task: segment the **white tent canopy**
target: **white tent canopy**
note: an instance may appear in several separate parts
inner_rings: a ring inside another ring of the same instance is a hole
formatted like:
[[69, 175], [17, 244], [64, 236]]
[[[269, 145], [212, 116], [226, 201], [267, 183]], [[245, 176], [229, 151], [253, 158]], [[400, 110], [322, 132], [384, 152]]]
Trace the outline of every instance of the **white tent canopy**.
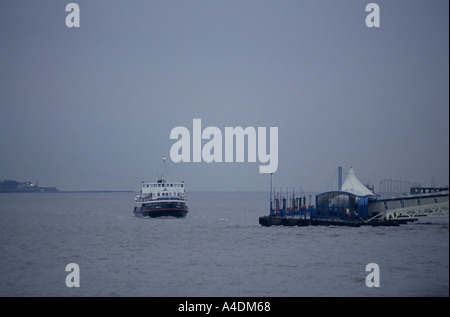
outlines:
[[351, 167], [348, 172], [347, 176], [342, 186], [342, 191], [344, 191], [349, 192], [357, 196], [372, 196], [375, 194], [362, 184], [356, 176], [356, 175], [352, 167]]

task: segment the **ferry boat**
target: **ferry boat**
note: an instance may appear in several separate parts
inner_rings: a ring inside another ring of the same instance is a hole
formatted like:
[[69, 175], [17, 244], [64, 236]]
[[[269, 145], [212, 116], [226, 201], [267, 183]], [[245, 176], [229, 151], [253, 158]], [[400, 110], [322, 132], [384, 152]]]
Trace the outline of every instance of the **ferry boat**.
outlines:
[[182, 218], [186, 216], [188, 212], [188, 206], [186, 205], [185, 186], [184, 182], [170, 182], [165, 179], [165, 176], [153, 183], [143, 182], [141, 192], [135, 199], [134, 215], [138, 217], [148, 217], [152, 218], [159, 217], [171, 217]]

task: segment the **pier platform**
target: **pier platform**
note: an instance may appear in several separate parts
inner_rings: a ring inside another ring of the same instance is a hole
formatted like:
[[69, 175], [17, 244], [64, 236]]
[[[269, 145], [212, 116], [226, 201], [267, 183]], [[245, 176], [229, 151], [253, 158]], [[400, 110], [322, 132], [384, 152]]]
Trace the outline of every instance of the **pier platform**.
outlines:
[[406, 224], [409, 220], [374, 220], [370, 221], [360, 220], [351, 220], [323, 219], [310, 219], [291, 217], [267, 216], [259, 217], [259, 224], [266, 227], [275, 226], [329, 226], [333, 226], [358, 227], [366, 225], [373, 226], [398, 226], [401, 224]]

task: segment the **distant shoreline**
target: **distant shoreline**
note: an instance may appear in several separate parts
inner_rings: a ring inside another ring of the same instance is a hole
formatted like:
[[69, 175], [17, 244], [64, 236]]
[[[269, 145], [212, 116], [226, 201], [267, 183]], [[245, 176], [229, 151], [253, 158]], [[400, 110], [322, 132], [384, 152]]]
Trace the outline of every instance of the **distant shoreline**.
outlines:
[[40, 194], [43, 193], [56, 193], [54, 194], [63, 193], [115, 193], [119, 192], [126, 193], [132, 193], [137, 191], [127, 190], [78, 190], [64, 191], [66, 190], [60, 191], [62, 190], [54, 191], [4, 191], [0, 190], [0, 194], [5, 193], [27, 193], [25, 194], [36, 193]]
[[[54, 192], [46, 191], [47, 192], [41, 191], [33, 191], [35, 192], [29, 191], [0, 191], [0, 194], [5, 193], [56, 193], [54, 194], [63, 193], [139, 193], [139, 190], [59, 190]], [[222, 190], [187, 190], [186, 193], [238, 193], [242, 194], [255, 193], [269, 193], [269, 191], [260, 190], [260, 191], [253, 190], [245, 191]]]
[[60, 189], [59, 193], [113, 193], [117, 192], [130, 193], [135, 192], [137, 191], [129, 190], [69, 190], [65, 190], [61, 191]]

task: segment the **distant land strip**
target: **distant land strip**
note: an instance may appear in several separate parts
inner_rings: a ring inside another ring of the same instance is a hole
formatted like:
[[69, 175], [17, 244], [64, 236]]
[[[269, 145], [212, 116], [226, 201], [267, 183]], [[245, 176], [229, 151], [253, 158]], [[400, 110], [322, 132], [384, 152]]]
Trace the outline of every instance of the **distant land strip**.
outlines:
[[43, 187], [39, 186], [37, 181], [35, 182], [25, 181], [27, 182], [20, 182], [18, 181], [5, 179], [4, 181], [0, 180], [0, 193], [104, 193], [127, 192], [136, 192], [132, 190], [63, 190], [61, 191], [55, 187]]
[[114, 193], [118, 192], [129, 193], [135, 192], [137, 191], [129, 190], [72, 190], [70, 191], [58, 191], [58, 193]]

